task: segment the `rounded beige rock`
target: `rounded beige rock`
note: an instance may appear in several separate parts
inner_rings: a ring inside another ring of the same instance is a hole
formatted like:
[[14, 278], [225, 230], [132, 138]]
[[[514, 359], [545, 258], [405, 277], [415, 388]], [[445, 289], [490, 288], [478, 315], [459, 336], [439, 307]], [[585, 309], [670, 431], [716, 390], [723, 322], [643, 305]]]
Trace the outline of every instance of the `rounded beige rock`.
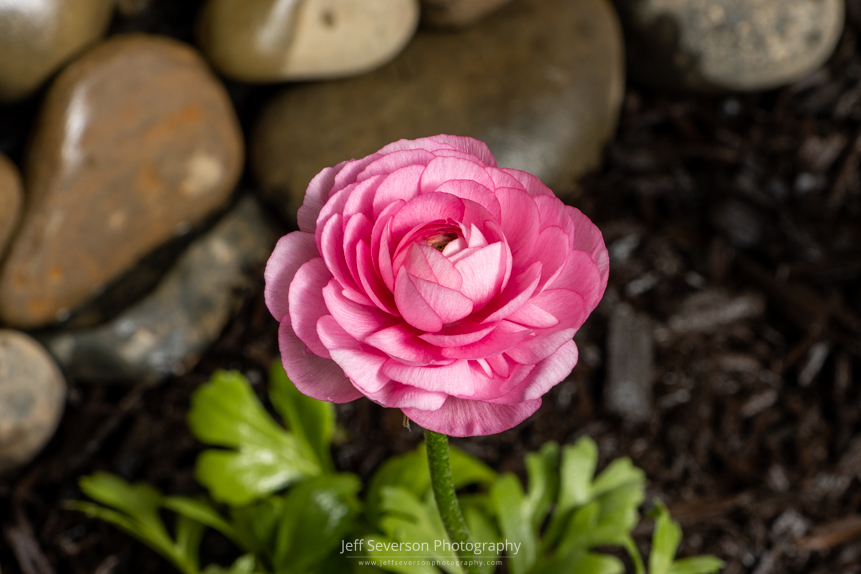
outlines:
[[5, 253], [7, 244], [18, 224], [22, 205], [23, 194], [20, 176], [16, 167], [5, 155], [0, 154], [0, 261]]
[[617, 0], [626, 26], [630, 67], [634, 77], [656, 88], [682, 88], [706, 91], [722, 90], [741, 91], [766, 90], [799, 80], [819, 68], [832, 53], [842, 33], [844, 21], [844, 0]]
[[1, 0], [0, 5], [0, 101], [12, 101], [23, 98], [34, 91], [71, 56], [103, 35], [109, 23], [115, 0]]
[[227, 203], [243, 164], [243, 146], [238, 121], [224, 89], [195, 50], [179, 42], [158, 36], [122, 35], [101, 44], [64, 69], [47, 93], [26, 157], [25, 178], [28, 195], [23, 221], [0, 274], [0, 319], [13, 327], [31, 328], [53, 323], [89, 299], [152, 249], [199, 222]]
[[198, 21], [198, 40], [203, 50], [215, 67], [229, 77], [246, 82], [269, 82], [340, 77], [358, 74], [382, 65], [398, 54], [412, 37], [418, 22], [419, 8], [416, 0], [209, 0], [202, 9]]
[[66, 392], [66, 383], [59, 369], [45, 349], [29, 336], [20, 332], [0, 329], [0, 473], [16, 468], [31, 461], [54, 434], [63, 412]]

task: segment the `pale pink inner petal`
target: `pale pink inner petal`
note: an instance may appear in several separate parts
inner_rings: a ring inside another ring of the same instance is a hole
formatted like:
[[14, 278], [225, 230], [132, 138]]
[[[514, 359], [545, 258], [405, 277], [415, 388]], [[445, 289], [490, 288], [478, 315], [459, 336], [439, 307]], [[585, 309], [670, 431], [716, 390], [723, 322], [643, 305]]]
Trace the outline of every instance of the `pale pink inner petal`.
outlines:
[[369, 299], [380, 309], [392, 315], [399, 315], [392, 293], [385, 284], [374, 268], [373, 261], [369, 248], [364, 241], [360, 241], [356, 247], [356, 256], [357, 264], [361, 286]]
[[316, 323], [320, 317], [329, 313], [322, 292], [332, 277], [323, 259], [317, 257], [304, 264], [297, 272], [290, 286], [289, 293], [290, 308], [296, 310], [301, 308], [301, 312], [294, 312], [290, 314], [293, 331], [308, 347], [312, 352], [319, 356], [328, 358], [328, 351], [317, 335]]
[[378, 349], [392, 358], [413, 365], [445, 364], [452, 362], [443, 357], [435, 346], [431, 345], [417, 337], [417, 329], [401, 323], [376, 332], [365, 339], [365, 343]]
[[456, 359], [478, 359], [485, 358], [502, 353], [515, 346], [532, 334], [532, 330], [526, 329], [519, 325], [504, 321], [499, 323], [495, 329], [482, 339], [473, 343], [457, 347], [447, 347], [441, 349], [442, 355], [447, 358]]
[[459, 179], [444, 182], [435, 189], [435, 192], [442, 193], [447, 193], [461, 198], [470, 200], [480, 205], [485, 208], [494, 220], [499, 221], [501, 217], [501, 207], [494, 193], [486, 187], [472, 180]]
[[438, 331], [444, 326], [441, 318], [419, 292], [414, 281], [406, 270], [402, 266], [395, 285], [395, 302], [402, 317], [411, 325], [423, 331], [432, 332]]
[[323, 295], [328, 313], [332, 315], [339, 325], [354, 338], [361, 341], [378, 331], [399, 323], [401, 320], [377, 308], [356, 303], [343, 296], [341, 285], [333, 278], [328, 283], [323, 290]]
[[462, 278], [462, 285], [459, 291], [472, 301], [474, 308], [479, 309], [485, 305], [491, 298], [499, 292], [506, 273], [505, 253], [501, 241], [481, 248], [456, 262], [455, 267]]
[[521, 272], [512, 276], [511, 280], [501, 293], [490, 302], [474, 319], [483, 323], [494, 322], [505, 318], [525, 304], [537, 288], [541, 273], [541, 262], [537, 261]]
[[432, 192], [444, 182], [457, 179], [465, 179], [472, 180], [489, 189], [493, 188], [493, 181], [487, 173], [484, 168], [470, 161], [452, 157], [437, 157], [427, 165], [420, 181], [420, 189], [422, 193]]
[[427, 193], [419, 196], [409, 201], [394, 214], [391, 220], [391, 240], [397, 245], [409, 234], [425, 227], [433, 222], [440, 221], [444, 222], [449, 219], [459, 221], [463, 218], [464, 209], [463, 200], [450, 194], [438, 193]]
[[519, 189], [507, 188], [502, 188], [495, 191], [502, 209], [502, 216], [500, 225], [513, 255], [515, 266], [525, 266], [532, 263], [531, 254], [539, 232], [539, 214], [535, 203], [527, 193]]
[[438, 347], [453, 347], [471, 344], [482, 339], [495, 328], [496, 324], [482, 325], [471, 324], [467, 321], [462, 321], [451, 325], [446, 325], [439, 331], [435, 333], [425, 333], [418, 335], [421, 339], [429, 343]]
[[382, 183], [377, 187], [373, 201], [373, 216], [378, 219], [385, 210], [394, 202], [400, 201], [407, 202], [419, 195], [419, 182], [424, 169], [423, 165], [403, 167], [388, 175]]

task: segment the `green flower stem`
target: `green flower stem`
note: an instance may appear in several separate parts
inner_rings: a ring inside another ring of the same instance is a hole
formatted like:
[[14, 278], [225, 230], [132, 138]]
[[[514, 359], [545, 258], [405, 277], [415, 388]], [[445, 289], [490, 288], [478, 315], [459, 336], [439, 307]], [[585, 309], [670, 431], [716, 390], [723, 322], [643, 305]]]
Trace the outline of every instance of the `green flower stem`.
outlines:
[[465, 562], [465, 571], [470, 574], [478, 574], [478, 568], [474, 565], [469, 565], [474, 557], [463, 548], [465, 544], [471, 542], [469, 531], [465, 521], [455, 492], [450, 464], [448, 439], [446, 435], [425, 429], [425, 440], [432, 487], [437, 507], [448, 535], [452, 543], [457, 543], [460, 549], [457, 553], [460, 559]]

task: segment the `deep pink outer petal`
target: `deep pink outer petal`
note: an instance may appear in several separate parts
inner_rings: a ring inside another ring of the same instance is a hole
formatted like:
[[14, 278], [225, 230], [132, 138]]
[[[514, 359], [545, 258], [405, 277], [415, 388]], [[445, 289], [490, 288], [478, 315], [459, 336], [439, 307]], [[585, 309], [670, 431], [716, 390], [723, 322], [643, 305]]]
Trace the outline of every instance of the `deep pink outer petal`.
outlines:
[[332, 360], [322, 358], [310, 352], [293, 331], [289, 320], [281, 321], [279, 332], [279, 344], [283, 365], [288, 376], [300, 392], [318, 400], [336, 403], [345, 403], [359, 398], [363, 395], [353, 386], [340, 367]]
[[317, 322], [319, 318], [329, 313], [323, 294], [323, 289], [329, 282], [332, 276], [322, 258], [317, 257], [304, 264], [298, 271], [290, 287], [289, 296], [290, 306], [294, 311], [282, 320], [290, 320], [294, 334], [316, 355], [326, 358], [330, 358], [328, 351], [319, 338], [317, 332]]
[[319, 256], [313, 234], [304, 232], [294, 232], [281, 237], [267, 263], [264, 274], [265, 282], [265, 290], [264, 295], [267, 307], [275, 318], [280, 321], [288, 312], [288, 300], [289, 286], [299, 268], [309, 260]]
[[533, 414], [541, 406], [541, 399], [530, 400], [514, 404], [499, 405], [478, 401], [467, 400], [449, 397], [440, 409], [431, 411], [409, 408], [402, 409], [405, 415], [416, 423], [429, 430], [457, 437], [481, 436], [499, 433], [514, 427]]
[[337, 166], [325, 168], [312, 179], [308, 187], [302, 204], [297, 213], [297, 221], [301, 231], [312, 233], [315, 231], [317, 218], [322, 208], [328, 199], [330, 191], [334, 185], [335, 177], [346, 162], [343, 162]]
[[529, 373], [525, 379], [514, 388], [502, 396], [488, 401], [497, 404], [510, 404], [540, 398], [569, 375], [578, 361], [578, 350], [573, 340], [569, 340], [552, 354], [537, 364]]

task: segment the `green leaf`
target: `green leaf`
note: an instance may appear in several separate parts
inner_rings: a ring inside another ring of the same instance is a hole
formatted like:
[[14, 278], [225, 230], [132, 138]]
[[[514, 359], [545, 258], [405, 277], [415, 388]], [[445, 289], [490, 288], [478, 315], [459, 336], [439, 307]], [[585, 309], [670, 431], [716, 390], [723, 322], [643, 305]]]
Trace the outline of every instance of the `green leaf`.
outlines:
[[478, 505], [469, 504], [465, 504], [461, 500], [465, 520], [472, 539], [475, 543], [482, 544], [480, 552], [475, 554], [475, 558], [483, 562], [483, 565], [479, 567], [482, 574], [492, 574], [496, 569], [495, 561], [499, 557], [495, 549], [487, 549], [485, 543], [497, 543], [501, 540], [499, 534], [491, 521]]
[[507, 540], [522, 544], [516, 551], [509, 554], [509, 568], [513, 574], [525, 574], [535, 564], [537, 556], [537, 542], [531, 524], [530, 518], [526, 513], [526, 502], [522, 487], [517, 477], [511, 474], [507, 474], [500, 477], [493, 486], [490, 494], [503, 537]]
[[583, 437], [574, 446], [567, 446], [563, 448], [560, 466], [560, 482], [558, 502], [558, 511], [563, 513], [577, 506], [588, 503], [593, 496], [592, 485], [592, 479], [597, 465], [598, 455], [597, 445], [590, 437]]
[[205, 526], [182, 516], [177, 519], [177, 537], [176, 542], [171, 538], [158, 513], [162, 500], [161, 494], [149, 485], [142, 483], [132, 485], [117, 476], [106, 473], [97, 473], [91, 476], [81, 478], [79, 483], [83, 493], [106, 506], [80, 501], [70, 501], [66, 506], [71, 509], [80, 511], [92, 517], [109, 522], [147, 545], [172, 563], [184, 574], [198, 574], [198, 547]]
[[[383, 514], [382, 491], [385, 487], [398, 486], [411, 492], [419, 499], [423, 499], [430, 489], [430, 478], [425, 445], [421, 444], [417, 449], [406, 454], [393, 457], [384, 462], [370, 480], [367, 490], [366, 501], [366, 514], [370, 523], [376, 525]], [[472, 484], [481, 484], [489, 487], [498, 476], [491, 468], [470, 455], [450, 445], [450, 461], [454, 485], [456, 489]]]
[[256, 561], [253, 554], [247, 554], [237, 559], [228, 570], [216, 565], [209, 565], [201, 574], [254, 574], [256, 565]]
[[682, 537], [681, 527], [671, 519], [665, 506], [659, 501], [655, 507], [656, 519], [655, 529], [652, 540], [652, 546], [648, 562], [650, 574], [668, 574], [676, 554], [677, 549]]
[[334, 472], [330, 449], [335, 426], [335, 414], [334, 405], [311, 398], [301, 393], [289, 379], [280, 360], [274, 362], [270, 370], [270, 400], [289, 428], [299, 440], [305, 443], [310, 451], [314, 454], [320, 466], [328, 472]]
[[613, 461], [596, 477], [591, 486], [592, 496], [598, 496], [615, 489], [628, 484], [633, 484], [644, 487], [646, 482], [646, 477], [644, 472], [640, 469], [635, 467], [629, 458], [625, 457]]
[[243, 547], [242, 541], [234, 530], [233, 526], [226, 521], [211, 505], [204, 501], [185, 497], [173, 496], [175, 497], [165, 497], [162, 502], [162, 506], [190, 519], [194, 520], [221, 533], [239, 546]]
[[[396, 550], [398, 541], [384, 535], [374, 534], [365, 537], [363, 546], [369, 549], [366, 554], [376, 561], [380, 570], [402, 574], [439, 574], [440, 570], [436, 567], [426, 563], [424, 559], [429, 557], [420, 552]], [[418, 563], [407, 564], [409, 558], [413, 558]]]
[[558, 463], [559, 449], [556, 443], [549, 442], [544, 445], [538, 453], [528, 453], [525, 458], [528, 481], [528, 487], [524, 511], [536, 533], [542, 524], [552, 503], [556, 498], [559, 486], [559, 480], [556, 468]]
[[307, 446], [275, 423], [258, 401], [246, 379], [236, 371], [217, 371], [208, 384], [202, 385], [193, 395], [188, 421], [192, 433], [203, 442], [211, 445], [227, 447], [233, 450], [206, 450], [199, 456], [195, 471], [196, 480], [209, 489], [214, 500], [232, 505], [243, 505], [306, 477], [319, 475], [323, 470]]
[[276, 495], [272, 495], [264, 499], [246, 506], [231, 508], [231, 517], [234, 530], [239, 538], [243, 542], [242, 546], [248, 549], [258, 557], [264, 558], [270, 562], [275, 553], [276, 535], [279, 523], [284, 513], [284, 499]]
[[602, 554], [588, 553], [572, 564], [570, 572], [574, 574], [623, 574], [625, 569], [623, 564], [617, 557]]
[[451, 574], [462, 574], [462, 568], [458, 565], [456, 552], [446, 546], [450, 541], [440, 518], [432, 495], [428, 495], [424, 501], [419, 500], [413, 493], [402, 487], [389, 487], [382, 489], [382, 506], [384, 513], [379, 525], [389, 542], [414, 544], [418, 544], [418, 549], [412, 550], [401, 547], [393, 549], [372, 545], [380, 542], [378, 535], [368, 536], [366, 540], [371, 555], [381, 559], [397, 556], [406, 556], [418, 558], [430, 558], [443, 561], [443, 569]]
[[678, 560], [673, 563], [669, 570], [669, 574], [711, 574], [719, 572], [724, 566], [724, 562], [712, 556], [698, 556]]
[[275, 572], [304, 572], [325, 558], [330, 552], [339, 547], [343, 536], [352, 528], [359, 509], [359, 504], [356, 494], [361, 487], [359, 478], [343, 473], [318, 477], [301, 482], [292, 488], [285, 496], [283, 514], [277, 533], [274, 560]]

